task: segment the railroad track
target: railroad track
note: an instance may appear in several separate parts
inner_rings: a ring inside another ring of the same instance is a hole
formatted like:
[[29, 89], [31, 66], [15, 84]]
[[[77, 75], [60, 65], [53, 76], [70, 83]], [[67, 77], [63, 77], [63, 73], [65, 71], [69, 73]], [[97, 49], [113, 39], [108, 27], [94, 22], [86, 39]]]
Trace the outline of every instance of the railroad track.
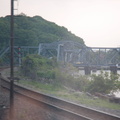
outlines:
[[[38, 105], [41, 107], [44, 107], [51, 112], [51, 111], [55, 113], [55, 114], [59, 114], [61, 116], [65, 117], [69, 120], [120, 120], [120, 117], [103, 112], [86, 107], [70, 102], [66, 101], [62, 99], [41, 93], [37, 91], [32, 90], [30, 89], [17, 84], [14, 84], [14, 92], [16, 93], [15, 95], [21, 96], [23, 98], [27, 99], [28, 101]], [[9, 80], [5, 80], [4, 78], [1, 78], [2, 83], [1, 87], [8, 90], [10, 89], [9, 86]]]

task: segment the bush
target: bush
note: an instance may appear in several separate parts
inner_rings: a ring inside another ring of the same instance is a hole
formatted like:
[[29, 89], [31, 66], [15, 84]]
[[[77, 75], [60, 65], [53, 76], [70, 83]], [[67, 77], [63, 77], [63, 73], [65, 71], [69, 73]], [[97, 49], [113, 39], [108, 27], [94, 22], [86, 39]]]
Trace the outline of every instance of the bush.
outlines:
[[118, 91], [116, 90], [120, 89], [120, 84], [119, 75], [115, 75], [111, 73], [110, 76], [106, 71], [105, 73], [101, 71], [101, 74], [97, 75], [94, 74], [92, 75], [90, 81], [87, 77], [87, 76], [74, 77], [74, 72], [77, 72], [77, 70], [70, 64], [63, 65], [59, 63], [60, 65], [58, 66], [55, 58], [53, 59], [47, 59], [42, 57], [38, 55], [28, 55], [30, 56], [26, 56], [23, 60], [22, 67], [21, 66], [21, 71], [23, 74], [24, 75], [34, 80], [41, 80], [41, 82], [48, 83], [58, 86], [57, 85], [63, 86], [76, 90], [83, 91], [87, 91], [91, 93], [95, 93], [96, 92], [108, 94], [109, 93], [112, 91]]
[[34, 79], [32, 78], [37, 79], [39, 77], [47, 79], [55, 79], [55, 73], [54, 69], [56, 65], [57, 67], [57, 61], [56, 63], [55, 58], [53, 59], [49, 59], [42, 57], [39, 55], [29, 55], [27, 56], [23, 59], [23, 60], [21, 68], [21, 72], [24, 73], [22, 74], [28, 77]]
[[93, 93], [98, 92], [103, 94], [107, 94], [111, 93], [112, 90], [113, 92], [119, 89], [120, 89], [120, 86], [119, 75], [115, 75], [111, 73], [110, 76], [106, 71], [105, 73], [101, 71], [101, 74], [97, 75], [93, 74], [91, 77], [90, 83], [87, 89], [89, 92]]
[[88, 85], [89, 81], [87, 77], [88, 76], [80, 76], [77, 78], [76, 79], [73, 75], [63, 72], [59, 71], [61, 70], [56, 70], [55, 74], [56, 73], [55, 77], [56, 75], [56, 81], [60, 84], [64, 86], [75, 90], [82, 91], [86, 91], [86, 89]]
[[55, 79], [55, 71], [53, 70], [50, 70], [46, 71], [38, 71], [37, 73], [38, 77], [49, 79]]

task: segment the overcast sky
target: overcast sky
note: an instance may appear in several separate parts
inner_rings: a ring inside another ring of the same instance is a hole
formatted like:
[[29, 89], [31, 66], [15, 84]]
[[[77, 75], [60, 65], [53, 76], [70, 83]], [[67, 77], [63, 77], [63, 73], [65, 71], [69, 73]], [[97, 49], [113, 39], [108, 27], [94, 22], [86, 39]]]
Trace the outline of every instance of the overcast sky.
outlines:
[[[26, 14], [28, 16], [33, 16], [37, 15], [41, 16], [49, 21], [55, 22], [57, 24], [65, 27], [70, 31], [76, 35], [84, 39], [86, 45], [92, 47], [120, 47], [120, 0], [17, 0], [18, 2], [18, 11], [15, 11], [15, 15], [16, 13], [20, 14], [21, 12]], [[1, 1], [0, 6], [0, 17], [3, 17], [7, 15], [10, 15], [10, 1], [12, 0], [0, 0]], [[17, 8], [17, 2], [15, 2], [15, 8]]]

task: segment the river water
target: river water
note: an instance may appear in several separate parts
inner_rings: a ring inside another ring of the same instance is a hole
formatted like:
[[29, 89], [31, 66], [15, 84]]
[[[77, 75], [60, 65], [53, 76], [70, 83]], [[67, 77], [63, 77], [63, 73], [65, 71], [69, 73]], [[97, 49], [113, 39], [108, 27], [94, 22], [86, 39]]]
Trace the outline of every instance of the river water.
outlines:
[[[91, 74], [96, 74], [96, 75], [100, 74], [101, 71], [99, 70], [95, 71], [97, 72], [92, 72], [91, 70]], [[120, 99], [120, 91], [119, 91], [115, 93], [114, 93], [116, 97], [119, 97]], [[79, 70], [79, 74], [84, 75], [85, 75], [85, 74], [84, 70]], [[102, 72], [106, 72], [110, 73], [110, 70], [105, 70]], [[117, 72], [120, 76], [120, 70], [119, 70]]]

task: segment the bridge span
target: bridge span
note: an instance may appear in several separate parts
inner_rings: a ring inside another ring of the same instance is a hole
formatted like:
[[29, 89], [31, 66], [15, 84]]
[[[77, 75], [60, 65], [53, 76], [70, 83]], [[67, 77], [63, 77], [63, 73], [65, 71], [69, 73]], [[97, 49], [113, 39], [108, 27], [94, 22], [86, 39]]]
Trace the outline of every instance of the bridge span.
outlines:
[[[18, 64], [18, 63], [21, 64], [21, 62], [22, 58], [28, 54], [38, 54], [48, 58], [55, 57], [57, 58], [57, 61], [60, 61], [64, 63], [64, 64], [68, 62], [71, 63], [77, 67], [98, 67], [106, 67], [115, 66], [120, 64], [120, 47], [113, 48], [111, 47], [89, 47], [82, 44], [78, 42], [68, 41], [56, 41], [58, 42], [46, 43], [40, 43], [39, 46], [14, 46], [15, 63]], [[9, 63], [10, 49], [11, 48], [7, 47], [1, 50], [0, 51], [0, 60], [5, 60], [7, 65]], [[81, 64], [78, 64], [79, 63]]]

